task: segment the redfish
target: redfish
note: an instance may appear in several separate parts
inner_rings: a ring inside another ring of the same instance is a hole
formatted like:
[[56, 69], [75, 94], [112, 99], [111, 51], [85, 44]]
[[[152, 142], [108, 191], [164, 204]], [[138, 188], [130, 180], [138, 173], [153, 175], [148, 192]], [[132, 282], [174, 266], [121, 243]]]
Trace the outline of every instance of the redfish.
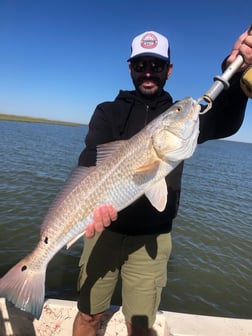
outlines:
[[200, 105], [191, 98], [185, 98], [172, 106], [166, 111], [152, 121], [138, 133], [128, 140], [114, 142], [98, 146], [97, 151], [97, 165], [91, 168], [77, 167], [70, 176], [49, 209], [41, 226], [41, 232], [39, 241], [35, 249], [26, 257], [9, 270], [0, 280], [0, 295], [10, 301], [17, 307], [32, 314], [39, 319], [43, 308], [45, 292], [45, 278], [47, 265], [53, 257], [63, 246], [67, 245], [67, 248], [83, 235], [88, 224], [92, 221], [94, 209], [104, 204], [111, 204], [119, 212], [144, 194], [158, 211], [163, 211], [166, 205], [168, 192], [165, 177], [183, 160], [192, 156], [195, 150], [199, 133], [199, 117]]

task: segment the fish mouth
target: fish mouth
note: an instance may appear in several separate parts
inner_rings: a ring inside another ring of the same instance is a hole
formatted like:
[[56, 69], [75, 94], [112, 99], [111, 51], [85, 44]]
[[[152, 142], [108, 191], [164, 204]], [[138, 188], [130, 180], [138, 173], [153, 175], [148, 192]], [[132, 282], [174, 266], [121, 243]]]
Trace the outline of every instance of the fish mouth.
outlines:
[[199, 115], [200, 109], [201, 108], [197, 101], [194, 101], [193, 99], [192, 103], [191, 110], [189, 114], [189, 118], [193, 120], [194, 121], [196, 121], [197, 120]]

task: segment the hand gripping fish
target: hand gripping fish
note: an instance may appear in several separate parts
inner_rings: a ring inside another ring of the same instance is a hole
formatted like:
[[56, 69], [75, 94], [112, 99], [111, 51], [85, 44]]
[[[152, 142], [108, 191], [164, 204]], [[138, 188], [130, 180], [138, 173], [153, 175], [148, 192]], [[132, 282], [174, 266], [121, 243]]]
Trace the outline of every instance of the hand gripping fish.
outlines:
[[164, 210], [167, 200], [167, 186], [164, 178], [183, 160], [192, 156], [196, 147], [199, 133], [199, 115], [200, 105], [190, 97], [181, 100], [151, 122], [137, 134], [128, 140], [114, 142], [97, 147], [97, 165], [91, 168], [79, 167], [73, 172], [49, 209], [41, 227], [40, 239], [35, 249], [6, 273], [0, 280], [0, 296], [4, 297], [22, 310], [32, 313], [36, 318], [40, 317], [43, 307], [45, 292], [45, 277], [47, 265], [56, 253], [65, 245], [70, 246], [84, 233], [85, 229], [92, 219], [94, 209], [104, 204], [111, 204], [118, 212], [132, 203], [141, 196], [145, 194], [155, 208], [160, 211]]

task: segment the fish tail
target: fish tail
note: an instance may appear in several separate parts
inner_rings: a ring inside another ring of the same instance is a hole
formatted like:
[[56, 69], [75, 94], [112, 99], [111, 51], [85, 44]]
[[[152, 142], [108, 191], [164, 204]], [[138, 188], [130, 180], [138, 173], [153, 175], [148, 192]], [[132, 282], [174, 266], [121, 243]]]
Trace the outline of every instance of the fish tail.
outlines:
[[0, 297], [5, 297], [9, 301], [13, 303], [16, 307], [24, 311], [31, 313], [35, 317], [39, 319], [42, 312], [44, 302], [45, 290], [45, 277], [46, 267], [36, 268], [32, 266], [31, 262], [29, 265], [29, 257], [23, 259], [9, 270], [0, 280]]

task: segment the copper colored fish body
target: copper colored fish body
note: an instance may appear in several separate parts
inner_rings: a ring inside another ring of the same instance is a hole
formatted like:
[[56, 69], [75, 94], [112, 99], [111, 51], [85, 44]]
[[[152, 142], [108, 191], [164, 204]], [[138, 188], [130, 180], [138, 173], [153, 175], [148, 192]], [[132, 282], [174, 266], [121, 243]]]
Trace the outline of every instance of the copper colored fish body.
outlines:
[[33, 314], [36, 318], [40, 317], [43, 307], [45, 291], [45, 277], [47, 264], [64, 245], [71, 246], [78, 238], [84, 234], [86, 226], [91, 222], [94, 209], [103, 204], [112, 204], [119, 211], [128, 206], [141, 196], [145, 194], [155, 208], [160, 211], [164, 210], [167, 200], [167, 187], [164, 178], [183, 160], [192, 156], [196, 147], [199, 130], [199, 114], [200, 106], [191, 97], [180, 101], [147, 125], [144, 129], [128, 140], [115, 142], [98, 146], [97, 151], [97, 165], [91, 168], [79, 167], [74, 170], [50, 208], [42, 224], [40, 239], [35, 250], [14, 266], [0, 280], [0, 295], [10, 301], [17, 307]]

